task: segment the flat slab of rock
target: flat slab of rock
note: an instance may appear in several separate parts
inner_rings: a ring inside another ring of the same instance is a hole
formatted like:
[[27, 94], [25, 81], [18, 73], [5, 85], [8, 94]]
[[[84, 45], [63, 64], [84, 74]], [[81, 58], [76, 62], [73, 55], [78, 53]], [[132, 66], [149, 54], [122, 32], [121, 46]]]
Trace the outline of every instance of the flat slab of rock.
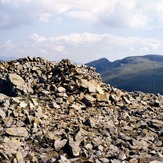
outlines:
[[27, 137], [28, 136], [28, 132], [27, 132], [26, 128], [22, 127], [19, 127], [15, 128], [8, 128], [6, 129], [6, 133], [13, 136], [23, 137]]
[[23, 78], [15, 73], [11, 74], [8, 74], [7, 77], [7, 81], [9, 85], [10, 83], [11, 89], [12, 92], [10, 93], [9, 91], [9, 94], [17, 95], [21, 93], [21, 94], [25, 94], [32, 93], [33, 91], [30, 87], [29, 88]]
[[92, 106], [93, 104], [96, 100], [95, 98], [89, 95], [85, 95], [83, 99], [84, 103], [88, 106]]
[[64, 140], [56, 140], [54, 143], [54, 147], [56, 151], [58, 151], [62, 149], [65, 145], [67, 141], [67, 139], [62, 139]]
[[3, 120], [6, 116], [6, 114], [1, 108], [0, 110], [0, 116]]
[[107, 102], [108, 101], [108, 97], [107, 94], [98, 94], [96, 95], [97, 101], [102, 102]]
[[25, 162], [22, 154], [19, 150], [16, 155], [17, 162], [20, 163], [25, 163]]

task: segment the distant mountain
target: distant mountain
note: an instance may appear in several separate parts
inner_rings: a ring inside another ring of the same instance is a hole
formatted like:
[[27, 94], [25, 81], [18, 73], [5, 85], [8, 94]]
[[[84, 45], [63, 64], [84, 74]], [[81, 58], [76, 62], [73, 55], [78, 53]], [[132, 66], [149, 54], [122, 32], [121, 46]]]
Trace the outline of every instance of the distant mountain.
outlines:
[[140, 91], [148, 93], [158, 93], [163, 94], [163, 56], [159, 55], [147, 55], [143, 56], [139, 56], [127, 57], [123, 59], [112, 62], [108, 61], [108, 60], [103, 58], [86, 64], [87, 65], [95, 67], [97, 71], [101, 74], [103, 81], [112, 85], [118, 88], [123, 89], [129, 91]]
[[100, 72], [98, 73], [105, 71], [106, 69], [112, 65], [112, 61], [111, 63], [109, 60], [105, 58], [101, 58], [101, 59], [90, 62], [85, 65], [88, 65], [92, 67], [95, 67], [97, 72]]
[[0, 61], [4, 61], [2, 62], [6, 61], [15, 60], [17, 58], [15, 57], [10, 57], [0, 56]]

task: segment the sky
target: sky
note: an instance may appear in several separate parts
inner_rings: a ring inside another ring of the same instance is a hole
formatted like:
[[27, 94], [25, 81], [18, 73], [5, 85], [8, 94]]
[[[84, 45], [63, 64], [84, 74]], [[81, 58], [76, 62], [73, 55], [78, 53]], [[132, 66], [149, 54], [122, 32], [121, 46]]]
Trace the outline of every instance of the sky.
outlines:
[[21, 58], [28, 56], [37, 56], [45, 58], [52, 61], [59, 61], [62, 59], [67, 58], [79, 63], [86, 63], [104, 57], [111, 61], [124, 58], [128, 56], [139, 56], [149, 54], [163, 54], [163, 0], [0, 0], [0, 56], [7, 57]]

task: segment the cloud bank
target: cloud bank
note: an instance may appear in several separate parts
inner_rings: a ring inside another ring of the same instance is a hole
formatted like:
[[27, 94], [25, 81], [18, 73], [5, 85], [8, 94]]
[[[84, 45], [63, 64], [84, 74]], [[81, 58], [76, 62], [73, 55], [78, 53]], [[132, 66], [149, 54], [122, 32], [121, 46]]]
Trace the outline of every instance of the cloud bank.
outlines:
[[28, 25], [37, 22], [47, 22], [51, 20], [55, 21], [56, 18], [64, 19], [64, 17], [68, 17], [72, 19], [79, 19], [82, 21], [86, 21], [87, 23], [101, 25], [120, 27], [143, 28], [152, 27], [154, 21], [154, 26], [159, 27], [163, 25], [163, 0], [123, 0], [125, 1], [119, 0], [84, 0], [80, 1], [72, 0], [66, 1], [68, 0], [34, 0], [36, 1], [28, 0], [0, 0], [0, 28], [8, 28], [17, 27], [23, 25]]
[[67, 58], [84, 63], [93, 60], [103, 57], [106, 57], [111, 60], [119, 59], [131, 55], [158, 54], [163, 54], [163, 36], [162, 32], [163, 24], [163, 0], [99, 0], [84, 0], [80, 1], [74, 0], [22, 0], [0, 0], [0, 36], [1, 34], [0, 43], [0, 55], [5, 55], [19, 57], [23, 57], [28, 55], [33, 56], [40, 56], [45, 57], [51, 60], [59, 60], [63, 58]]
[[[134, 37], [120, 37], [115, 35], [109, 34], [82, 33], [75, 33], [67, 35], [63, 35], [54, 37], [45, 37], [40, 35], [34, 32], [29, 39], [28, 43], [22, 43], [18, 45], [13, 43], [10, 39], [0, 47], [5, 53], [11, 54], [10, 53], [14, 54], [13, 51], [17, 52], [16, 48], [19, 49], [19, 53], [16, 53], [15, 58], [19, 54], [19, 57], [26, 55], [37, 56], [37, 54], [40, 56], [45, 57], [51, 60], [60, 60], [63, 58], [67, 58], [78, 61], [80, 57], [80, 62], [85, 63], [95, 59], [97, 59], [101, 56], [105, 57], [113, 61], [113, 60], [123, 58], [129, 55], [140, 55], [152, 53], [161, 53], [163, 50], [163, 42], [154, 39]], [[127, 52], [128, 53], [124, 53], [124, 51]]]

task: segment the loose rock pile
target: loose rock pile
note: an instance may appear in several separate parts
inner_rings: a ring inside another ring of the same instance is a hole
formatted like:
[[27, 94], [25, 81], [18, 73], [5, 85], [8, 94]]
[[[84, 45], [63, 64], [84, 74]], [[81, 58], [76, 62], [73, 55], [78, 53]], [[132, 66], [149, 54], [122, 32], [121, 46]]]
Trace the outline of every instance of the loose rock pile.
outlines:
[[58, 63], [50, 62], [41, 58], [28, 58], [2, 63], [0, 63], [0, 162], [27, 163], [33, 162], [46, 163], [57, 162], [64, 163], [79, 162], [105, 163], [109, 162], [114, 163], [127, 162], [131, 163], [158, 162], [163, 162], [163, 95], [145, 94], [141, 92], [126, 92], [115, 88], [107, 84], [102, 83], [100, 76], [96, 73], [94, 69], [86, 66], [78, 66], [73, 64], [68, 60], [63, 60]]

